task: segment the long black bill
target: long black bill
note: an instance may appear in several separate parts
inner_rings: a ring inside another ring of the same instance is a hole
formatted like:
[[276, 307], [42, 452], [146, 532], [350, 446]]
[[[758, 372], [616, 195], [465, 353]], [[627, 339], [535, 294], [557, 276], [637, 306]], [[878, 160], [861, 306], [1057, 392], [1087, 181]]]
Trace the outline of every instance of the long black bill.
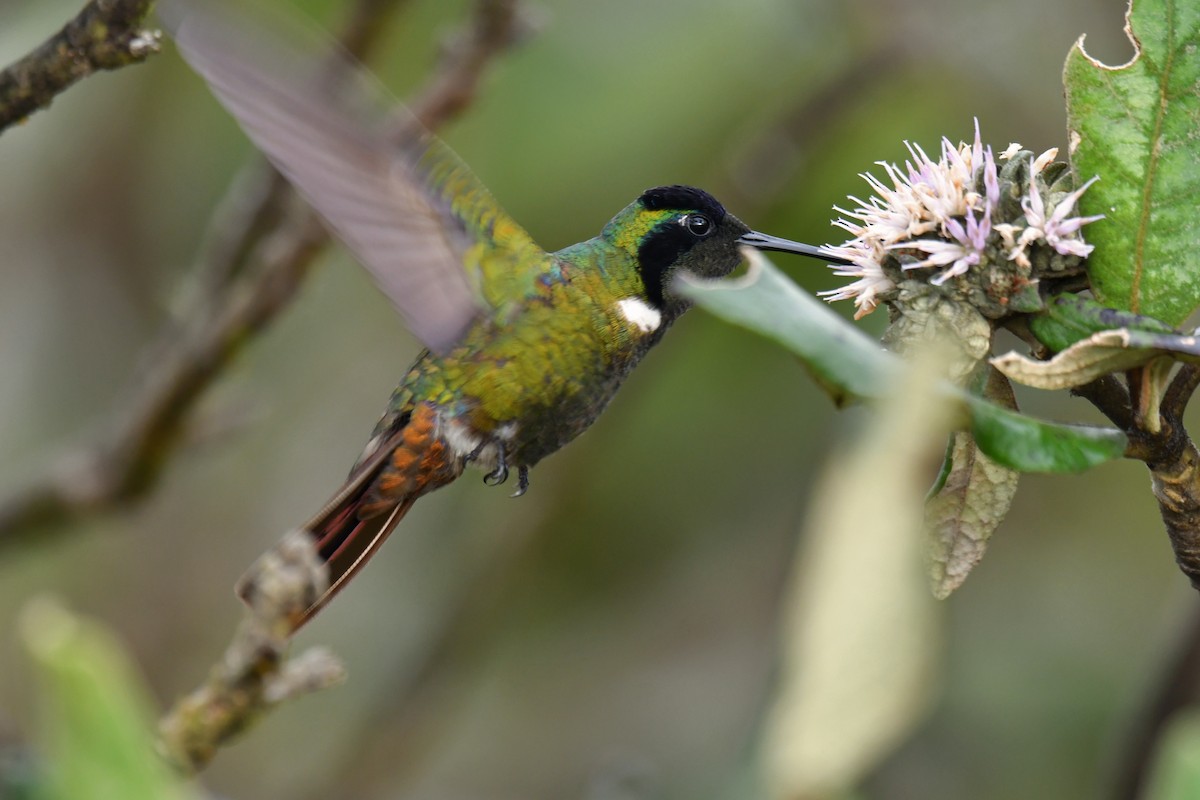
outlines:
[[823, 248], [751, 231], [739, 238], [738, 242], [760, 250], [790, 253], [823, 260], [829, 263], [842, 264], [851, 264], [848, 260], [833, 254]]

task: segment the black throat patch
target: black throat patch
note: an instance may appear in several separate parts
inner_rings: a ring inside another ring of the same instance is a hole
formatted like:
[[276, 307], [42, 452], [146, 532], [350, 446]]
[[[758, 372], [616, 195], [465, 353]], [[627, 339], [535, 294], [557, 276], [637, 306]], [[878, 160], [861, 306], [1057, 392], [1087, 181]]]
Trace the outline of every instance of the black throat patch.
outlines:
[[[660, 311], [665, 308], [664, 279], [666, 270], [701, 240], [681, 225], [668, 221], [659, 225], [644, 238], [637, 252], [638, 266], [648, 302]], [[648, 210], [676, 210], [702, 213], [709, 217], [715, 227], [720, 225], [726, 215], [724, 207], [707, 192], [690, 186], [673, 185], [653, 188], [643, 193], [638, 201]]]

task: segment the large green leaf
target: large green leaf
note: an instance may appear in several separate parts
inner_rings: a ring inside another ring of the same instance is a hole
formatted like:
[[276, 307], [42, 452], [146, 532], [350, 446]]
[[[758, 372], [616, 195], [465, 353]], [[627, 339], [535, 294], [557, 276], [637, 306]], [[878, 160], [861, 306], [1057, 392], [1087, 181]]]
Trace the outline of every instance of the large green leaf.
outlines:
[[22, 635], [41, 677], [43, 754], [47, 768], [40, 800], [103, 800], [186, 800], [195, 794], [172, 774], [155, 750], [150, 700], [133, 666], [110, 633], [94, 623], [76, 617], [53, 601], [45, 599], [33, 602], [22, 615]]
[[[904, 368], [904, 363], [828, 307], [799, 288], [756, 251], [749, 251], [750, 269], [745, 277], [733, 280], [707, 281], [685, 278], [678, 280], [675, 289], [715, 315], [777, 341], [799, 357], [815, 377], [839, 400], [880, 399]], [[972, 431], [981, 450], [994, 461], [1006, 467], [1023, 472], [1077, 472], [1123, 455], [1126, 438], [1116, 429], [1047, 423], [1009, 411], [946, 383], [943, 390], [955, 397], [957, 411], [971, 419]]]
[[1135, 0], [1129, 9], [1127, 31], [1137, 51], [1132, 61], [1112, 68], [1089, 57], [1081, 37], [1067, 58], [1064, 76], [1073, 167], [1081, 181], [1100, 174], [1101, 180], [1079, 199], [1082, 214], [1106, 214], [1106, 220], [1088, 227], [1087, 239], [1097, 247], [1087, 263], [1093, 287], [1102, 302], [1179, 325], [1200, 302], [1200, 216], [1195, 212], [1200, 190], [1199, 147], [1196, 135], [1200, 113], [1200, 5], [1192, 0]]
[[1069, 293], [1055, 296], [1049, 299], [1042, 313], [1030, 316], [1028, 323], [1031, 331], [1041, 343], [1058, 353], [1097, 333], [1115, 329], [1128, 329], [1169, 335], [1178, 333], [1174, 328], [1154, 318], [1108, 307], [1089, 298]]

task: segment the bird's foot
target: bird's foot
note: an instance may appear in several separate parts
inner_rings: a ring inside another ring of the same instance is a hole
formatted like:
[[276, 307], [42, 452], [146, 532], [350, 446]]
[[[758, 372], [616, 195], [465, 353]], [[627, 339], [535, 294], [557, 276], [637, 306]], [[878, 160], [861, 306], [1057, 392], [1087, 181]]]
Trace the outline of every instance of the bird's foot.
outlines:
[[529, 468], [523, 465], [518, 467], [518, 483], [517, 490], [510, 496], [514, 498], [519, 497], [526, 493], [529, 487]]
[[489, 486], [494, 486], [502, 484], [508, 479], [509, 472], [507, 464], [506, 454], [506, 450], [503, 443], [497, 443], [497, 456], [496, 465], [493, 471], [485, 475], [483, 479], [484, 483]]

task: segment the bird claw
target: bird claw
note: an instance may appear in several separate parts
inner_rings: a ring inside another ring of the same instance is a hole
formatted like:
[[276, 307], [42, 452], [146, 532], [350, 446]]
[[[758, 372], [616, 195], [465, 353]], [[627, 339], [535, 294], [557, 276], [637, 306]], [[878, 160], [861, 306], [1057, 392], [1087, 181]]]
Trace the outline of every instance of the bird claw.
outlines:
[[518, 483], [517, 490], [510, 496], [516, 498], [525, 494], [529, 487], [529, 468], [523, 465], [518, 468]]
[[[509, 476], [509, 470], [506, 449], [502, 443], [497, 443], [497, 462], [493, 471], [485, 475], [483, 479], [484, 483], [489, 486], [495, 486], [505, 483]], [[520, 497], [529, 489], [528, 466], [522, 465], [518, 467], [518, 486], [512, 497]], [[477, 459], [482, 451], [482, 444], [465, 457], [467, 462]]]
[[502, 443], [497, 443], [497, 461], [495, 469], [491, 472], [485, 475], [483, 479], [485, 485], [492, 486], [496, 486], [502, 484], [507, 481], [509, 473], [506, 456], [506, 449]]
[[485, 475], [483, 479], [484, 483], [489, 486], [496, 486], [504, 483], [508, 479], [509, 471], [505, 464], [499, 463], [493, 471]]

